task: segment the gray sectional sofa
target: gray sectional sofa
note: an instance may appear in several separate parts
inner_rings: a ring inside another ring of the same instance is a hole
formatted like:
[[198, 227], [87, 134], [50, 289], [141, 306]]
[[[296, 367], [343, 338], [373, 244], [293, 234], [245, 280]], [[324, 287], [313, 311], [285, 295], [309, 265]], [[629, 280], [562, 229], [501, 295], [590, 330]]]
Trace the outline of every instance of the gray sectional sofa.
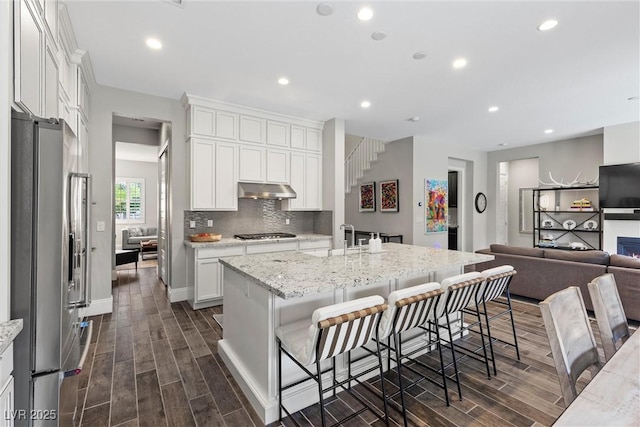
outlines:
[[125, 250], [136, 249], [140, 250], [140, 242], [152, 240], [157, 240], [157, 227], [130, 227], [122, 229], [122, 249]]
[[619, 255], [611, 255], [603, 251], [576, 251], [520, 247], [492, 244], [489, 248], [476, 251], [481, 253], [494, 255], [495, 260], [475, 265], [478, 271], [506, 264], [514, 266], [518, 273], [513, 279], [510, 288], [511, 294], [539, 300], [543, 300], [550, 295], [569, 286], [575, 285], [581, 289], [586, 308], [593, 311], [593, 307], [588, 291], [587, 284], [594, 278], [608, 272], [614, 275], [625, 313], [628, 319], [640, 321], [640, 259]]

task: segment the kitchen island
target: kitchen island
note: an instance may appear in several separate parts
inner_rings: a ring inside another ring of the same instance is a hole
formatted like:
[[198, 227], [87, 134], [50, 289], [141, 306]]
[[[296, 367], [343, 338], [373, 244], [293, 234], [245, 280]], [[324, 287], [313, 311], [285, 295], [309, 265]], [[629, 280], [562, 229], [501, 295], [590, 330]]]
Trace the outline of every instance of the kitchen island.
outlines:
[[[385, 297], [394, 290], [431, 281], [440, 281], [447, 277], [463, 272], [464, 266], [491, 260], [490, 255], [388, 243], [382, 245], [382, 252], [374, 253], [352, 251], [346, 256], [318, 256], [301, 252], [273, 253], [220, 259], [224, 269], [224, 337], [219, 343], [219, 353], [265, 425], [278, 419], [277, 386], [277, 345], [274, 332], [279, 325], [309, 318], [316, 308], [375, 294]], [[282, 397], [289, 410], [299, 410], [318, 401], [316, 384], [307, 383], [291, 389]], [[299, 370], [286, 357], [283, 361], [283, 378], [286, 383], [300, 376]], [[424, 345], [421, 335], [417, 334], [405, 349]], [[336, 367], [339, 376], [347, 368], [338, 360]], [[363, 364], [353, 369], [365, 369]]]

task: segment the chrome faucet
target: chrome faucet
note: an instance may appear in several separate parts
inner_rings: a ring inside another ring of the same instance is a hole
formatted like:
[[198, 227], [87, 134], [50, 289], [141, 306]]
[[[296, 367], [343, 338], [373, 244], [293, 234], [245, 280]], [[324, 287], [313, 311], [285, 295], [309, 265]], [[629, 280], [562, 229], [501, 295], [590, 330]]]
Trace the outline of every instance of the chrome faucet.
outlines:
[[[340, 226], [340, 230], [346, 229], [349, 228], [351, 229], [351, 246], [354, 247], [355, 247], [355, 229], [353, 225], [349, 224], [341, 224]], [[346, 240], [345, 238], [345, 242], [346, 244]], [[346, 249], [345, 252], [346, 254]]]

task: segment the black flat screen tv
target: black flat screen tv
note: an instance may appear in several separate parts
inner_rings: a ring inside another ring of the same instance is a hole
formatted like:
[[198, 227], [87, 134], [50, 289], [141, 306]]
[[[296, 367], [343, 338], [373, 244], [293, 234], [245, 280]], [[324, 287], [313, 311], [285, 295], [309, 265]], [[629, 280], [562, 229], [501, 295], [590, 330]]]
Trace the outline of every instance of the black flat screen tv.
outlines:
[[629, 163], [631, 164], [608, 165], [599, 167], [599, 204], [600, 208], [640, 208], [640, 163]]

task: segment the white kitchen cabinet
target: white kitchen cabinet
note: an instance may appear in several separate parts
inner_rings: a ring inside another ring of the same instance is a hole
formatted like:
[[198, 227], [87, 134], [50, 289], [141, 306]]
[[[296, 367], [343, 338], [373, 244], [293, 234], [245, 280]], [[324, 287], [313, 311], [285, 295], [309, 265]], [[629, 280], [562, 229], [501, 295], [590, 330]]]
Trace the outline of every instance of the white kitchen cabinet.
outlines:
[[321, 151], [322, 142], [321, 139], [321, 132], [316, 129], [306, 128], [306, 149], [313, 151]]
[[283, 147], [288, 147], [290, 138], [290, 125], [284, 123], [272, 121], [267, 121], [267, 139], [266, 141], [267, 145]]
[[240, 116], [240, 121], [239, 140], [246, 142], [250, 142], [263, 144], [266, 140], [266, 120], [248, 116]]
[[264, 182], [266, 177], [265, 166], [265, 149], [261, 147], [245, 145], [240, 145], [239, 150], [240, 166], [239, 181]]
[[14, 410], [14, 381], [12, 376], [13, 366], [13, 344], [10, 344], [0, 356], [0, 420], [4, 420], [6, 426], [13, 426], [13, 418], [7, 415], [12, 413], [10, 412]]
[[238, 114], [221, 111], [216, 111], [216, 131], [215, 136], [219, 138], [229, 139], [234, 140], [238, 140]]
[[77, 86], [76, 94], [77, 98], [77, 104], [80, 114], [85, 118], [89, 118], [89, 91], [88, 86], [81, 67], [77, 67], [77, 80], [76, 78]]
[[197, 138], [190, 138], [191, 162], [190, 181], [191, 195], [190, 206], [192, 210], [237, 210], [238, 153], [236, 144], [201, 139]]
[[198, 309], [222, 304], [223, 290], [223, 269], [219, 263], [219, 258], [223, 257], [243, 255], [245, 250], [244, 245], [217, 248], [210, 247], [200, 248], [193, 248], [187, 247], [187, 299], [193, 309]]
[[290, 177], [290, 154], [288, 151], [271, 149], [266, 149], [266, 181], [270, 183], [289, 183]]
[[44, 21], [49, 31], [52, 38], [56, 39], [58, 35], [58, 0], [45, 0], [44, 5]]
[[78, 115], [78, 135], [79, 157], [78, 172], [83, 173], [89, 173], [89, 165], [88, 167], [89, 157], [88, 153], [89, 147], [89, 129], [84, 117]]
[[57, 53], [56, 46], [50, 43], [47, 38], [44, 66], [44, 107], [43, 116], [47, 118], [59, 118], [58, 101], [59, 79], [59, 69], [57, 59]]
[[26, 0], [19, 0], [14, 3], [14, 71], [15, 75], [14, 82], [14, 101], [33, 114], [38, 116], [42, 115], [41, 100], [43, 81], [43, 66], [45, 43], [42, 23], [35, 6]]
[[216, 111], [211, 110], [192, 105], [190, 113], [190, 134], [198, 136], [208, 136], [213, 137], [215, 135]]
[[291, 143], [290, 141], [291, 148], [300, 149], [306, 149], [306, 130], [304, 127], [292, 125], [291, 128]]
[[309, 153], [296, 152], [292, 152], [290, 158], [290, 185], [297, 194], [297, 198], [283, 201], [282, 206], [284, 210], [321, 210], [322, 206], [322, 159], [321, 155]]

